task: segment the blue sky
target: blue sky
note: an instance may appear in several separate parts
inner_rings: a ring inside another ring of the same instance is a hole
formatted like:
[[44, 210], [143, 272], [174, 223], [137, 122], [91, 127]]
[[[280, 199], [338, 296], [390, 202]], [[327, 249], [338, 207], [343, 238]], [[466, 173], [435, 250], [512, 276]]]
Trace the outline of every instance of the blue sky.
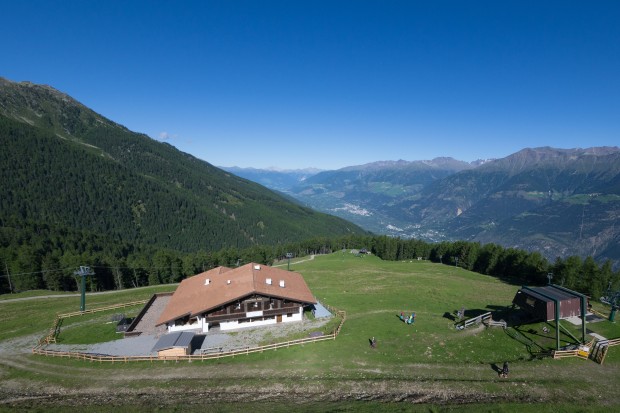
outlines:
[[334, 169], [381, 160], [417, 160], [448, 156], [467, 161], [503, 157], [526, 147], [550, 146], [562, 148], [620, 145], [620, 1], [317, 1], [72, 1], [2, 1], [0, 76], [13, 80], [47, 84], [65, 92], [101, 114], [137, 132], [143, 132], [218, 166]]

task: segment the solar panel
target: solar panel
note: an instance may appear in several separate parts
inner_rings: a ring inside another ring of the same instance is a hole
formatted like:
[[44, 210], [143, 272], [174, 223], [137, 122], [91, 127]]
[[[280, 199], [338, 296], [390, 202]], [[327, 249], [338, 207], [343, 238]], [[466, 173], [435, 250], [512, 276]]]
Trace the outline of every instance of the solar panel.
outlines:
[[155, 352], [176, 347], [189, 347], [192, 341], [195, 334], [194, 332], [175, 332], [164, 335], [160, 338], [151, 351]]

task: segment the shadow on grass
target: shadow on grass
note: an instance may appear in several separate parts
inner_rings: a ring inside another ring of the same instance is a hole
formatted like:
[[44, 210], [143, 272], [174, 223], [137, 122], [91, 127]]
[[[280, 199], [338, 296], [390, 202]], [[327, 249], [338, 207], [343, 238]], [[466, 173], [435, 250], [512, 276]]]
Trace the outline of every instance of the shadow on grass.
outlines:
[[[521, 325], [508, 328], [504, 330], [507, 335], [525, 346], [530, 356], [530, 360], [541, 359], [549, 357], [556, 346], [555, 337], [555, 333], [548, 327], [548, 323], [544, 323], [542, 328], [547, 330], [547, 332], [543, 331], [541, 332], [529, 325]], [[560, 334], [565, 336], [560, 338], [560, 348], [564, 348], [565, 346], [576, 345], [572, 340], [567, 340], [566, 336], [562, 333]], [[539, 338], [547, 342], [541, 343], [535, 338]]]
[[488, 310], [484, 309], [474, 309], [468, 310], [470, 309], [465, 309], [464, 312], [464, 318], [469, 319], [469, 318], [473, 318], [479, 316], [488, 312]]
[[457, 317], [454, 315], [448, 312], [446, 312], [443, 314], [443, 318], [445, 318], [451, 321], [457, 321]]
[[499, 365], [495, 363], [491, 363], [490, 365], [494, 372], [495, 372], [499, 375], [501, 373], [502, 369]]

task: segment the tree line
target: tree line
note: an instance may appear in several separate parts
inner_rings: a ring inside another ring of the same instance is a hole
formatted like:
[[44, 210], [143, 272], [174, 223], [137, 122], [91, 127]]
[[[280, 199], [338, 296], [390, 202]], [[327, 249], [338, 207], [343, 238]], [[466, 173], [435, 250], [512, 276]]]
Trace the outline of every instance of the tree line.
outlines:
[[516, 283], [531, 285], [543, 285], [548, 283], [550, 276], [552, 282], [583, 293], [598, 300], [611, 285], [613, 290], [620, 288], [620, 271], [614, 271], [612, 262], [608, 260], [600, 265], [591, 257], [582, 258], [575, 256], [557, 258], [552, 264], [538, 252], [530, 252], [514, 248], [507, 248], [491, 243], [483, 245], [477, 242], [459, 241], [451, 242], [429, 243], [418, 240], [407, 240], [385, 236], [373, 237], [372, 252], [384, 260], [404, 260], [421, 258], [448, 265], [457, 266], [471, 271], [504, 279]]
[[[539, 253], [504, 247], [498, 245], [464, 241], [431, 243], [418, 240], [369, 235], [350, 235], [338, 237], [318, 237], [304, 241], [275, 245], [257, 245], [247, 248], [228, 247], [215, 251], [200, 251], [189, 253], [160, 248], [137, 248], [117, 240], [113, 248], [96, 248], [97, 243], [103, 241], [95, 234], [77, 240], [82, 234], [66, 234], [62, 243], [58, 239], [36, 238], [37, 233], [46, 233], [40, 228], [31, 228], [30, 237], [18, 245], [7, 243], [6, 232], [0, 231], [0, 293], [40, 289], [59, 291], [78, 291], [80, 280], [74, 273], [82, 265], [90, 266], [96, 275], [87, 279], [87, 290], [94, 291], [129, 288], [178, 282], [185, 278], [219, 266], [235, 267], [251, 262], [272, 265], [274, 261], [284, 259], [288, 253], [298, 256], [330, 253], [341, 250], [365, 248], [383, 260], [392, 261], [422, 259], [453, 266], [527, 285], [545, 285], [551, 274], [553, 282], [586, 294], [597, 299], [605, 293], [610, 283], [614, 289], [620, 288], [620, 271], [614, 271], [610, 261], [600, 264], [590, 257], [584, 259], [574, 256], [549, 262]], [[63, 244], [71, 248], [59, 248]]]

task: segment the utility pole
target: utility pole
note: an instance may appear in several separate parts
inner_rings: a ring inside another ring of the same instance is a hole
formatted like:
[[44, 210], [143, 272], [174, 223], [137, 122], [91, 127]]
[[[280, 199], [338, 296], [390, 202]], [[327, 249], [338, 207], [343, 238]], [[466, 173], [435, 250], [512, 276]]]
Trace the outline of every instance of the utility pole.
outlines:
[[92, 271], [90, 267], [86, 266], [80, 266], [79, 270], [75, 271], [74, 274], [82, 277], [81, 280], [81, 296], [80, 311], [86, 311], [85, 300], [86, 276], [94, 275], [94, 271]]

